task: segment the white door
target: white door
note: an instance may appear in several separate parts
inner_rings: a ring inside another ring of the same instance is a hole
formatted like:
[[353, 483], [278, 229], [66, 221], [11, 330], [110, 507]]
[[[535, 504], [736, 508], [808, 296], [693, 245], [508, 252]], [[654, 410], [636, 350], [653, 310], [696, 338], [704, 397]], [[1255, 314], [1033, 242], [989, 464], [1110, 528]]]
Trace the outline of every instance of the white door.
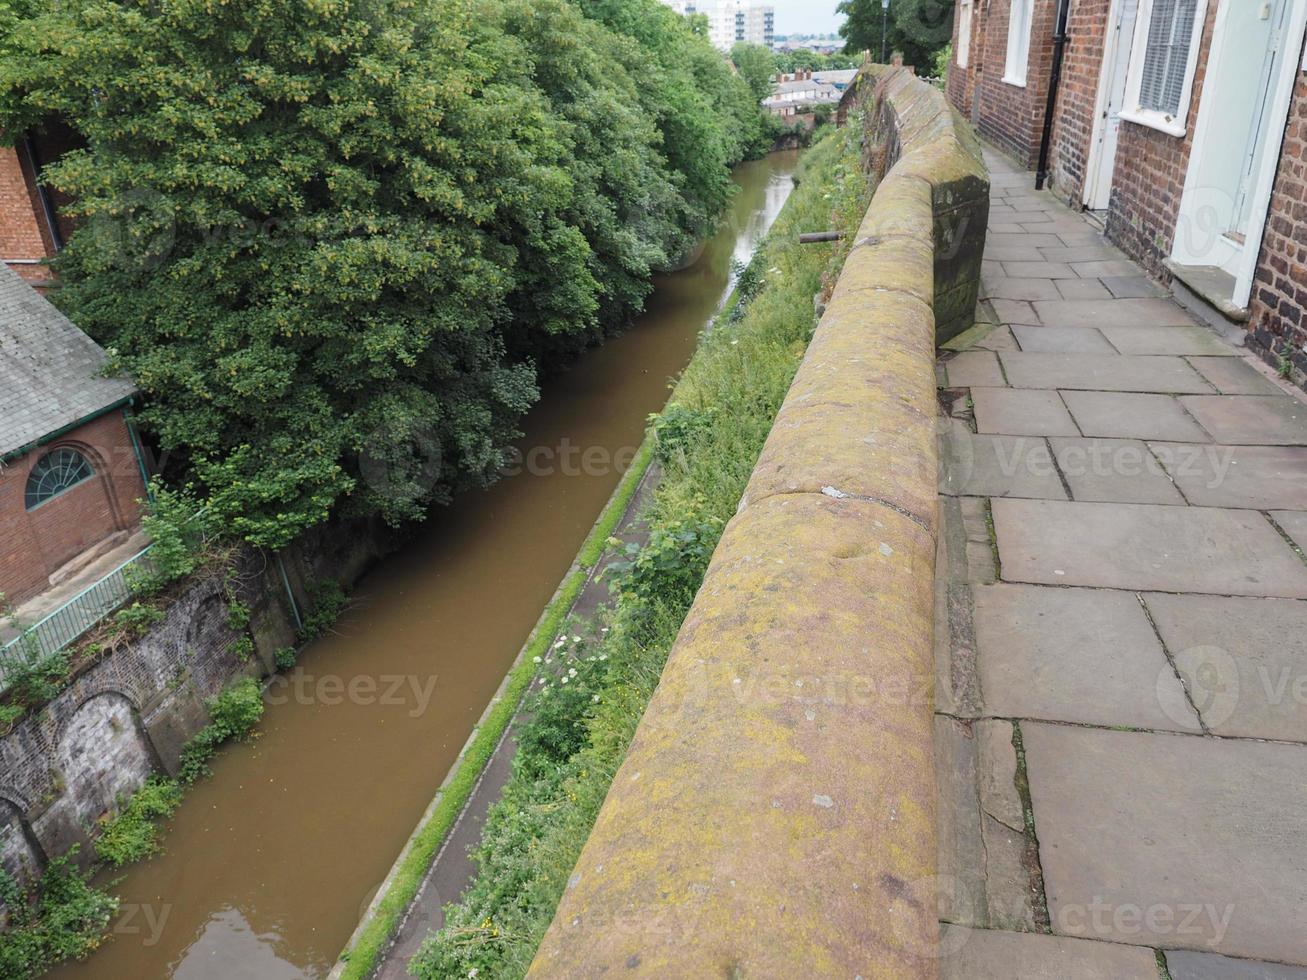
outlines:
[[1228, 235], [1243, 245], [1250, 216], [1255, 178], [1268, 143], [1272, 89], [1284, 47], [1288, 4], [1283, 0], [1254, 0], [1257, 19], [1266, 25], [1266, 47], [1257, 81], [1255, 106], [1251, 114], [1240, 176], [1235, 194], [1235, 199]]
[[1090, 210], [1104, 210], [1109, 206], [1120, 125], [1120, 114], [1123, 104], [1139, 0], [1117, 0], [1104, 54], [1103, 73], [1104, 89], [1099, 117], [1095, 122], [1095, 135], [1089, 162], [1084, 202]]

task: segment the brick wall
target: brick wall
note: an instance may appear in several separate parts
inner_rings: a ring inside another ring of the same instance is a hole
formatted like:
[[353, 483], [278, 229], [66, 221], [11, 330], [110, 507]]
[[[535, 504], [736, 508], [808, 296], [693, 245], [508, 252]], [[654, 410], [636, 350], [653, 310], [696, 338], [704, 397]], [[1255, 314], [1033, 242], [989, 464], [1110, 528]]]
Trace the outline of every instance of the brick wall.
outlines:
[[1034, 0], [1025, 88], [1002, 82], [1006, 60], [1008, 23], [1011, 0], [988, 0], [974, 15], [980, 19], [972, 49], [972, 99], [976, 101], [969, 112], [984, 137], [1028, 168], [1033, 168], [1037, 162], [1044, 112], [1056, 14], [1056, 0]]
[[1069, 9], [1063, 66], [1055, 112], [1049, 169], [1051, 186], [1060, 197], [1076, 208], [1082, 203], [1088, 153], [1093, 132], [1095, 106], [1111, 0], [1073, 0]]
[[49, 239], [42, 226], [40, 204], [27, 160], [14, 147], [0, 147], [0, 258], [10, 263], [13, 270], [30, 282], [43, 283], [49, 280], [50, 274], [45, 266], [31, 264], [31, 260], [42, 260], [52, 254]]
[[982, 0], [973, 0], [970, 29], [971, 41], [967, 67], [960, 67], [957, 62], [957, 56], [960, 49], [959, 38], [963, 20], [960, 1], [955, 6], [952, 42], [953, 60], [950, 65], [946, 81], [946, 93], [949, 100], [963, 116], [969, 119], [972, 114], [975, 72], [983, 57], [980, 37]]
[[[138, 500], [145, 495], [140, 470], [122, 411], [113, 411], [18, 459], [7, 462], [0, 472], [0, 590], [9, 602], [18, 604], [49, 586], [49, 575], [73, 558], [114, 533], [135, 526], [139, 516]], [[83, 452], [96, 470], [95, 476], [28, 512], [25, 505], [25, 488], [30, 471], [40, 457], [57, 446], [69, 446]]]
[[1108, 235], [1129, 255], [1141, 263], [1152, 274], [1168, 282], [1171, 277], [1162, 264], [1172, 248], [1210, 44], [1218, 0], [1209, 0], [1188, 112], [1185, 137], [1176, 137], [1154, 129], [1123, 121], [1121, 126], [1107, 227]]
[[1249, 303], [1249, 343], [1273, 363], [1286, 355], [1298, 372], [1307, 373], [1307, 318], [1303, 315], [1307, 307], [1307, 81], [1300, 72], [1296, 79], [1268, 216]]

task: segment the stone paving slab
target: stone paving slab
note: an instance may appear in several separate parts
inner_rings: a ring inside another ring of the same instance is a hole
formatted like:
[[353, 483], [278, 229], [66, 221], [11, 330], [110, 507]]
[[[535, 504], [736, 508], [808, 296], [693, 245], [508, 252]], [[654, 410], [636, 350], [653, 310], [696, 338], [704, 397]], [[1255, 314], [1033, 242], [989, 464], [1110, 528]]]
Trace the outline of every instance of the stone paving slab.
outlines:
[[1047, 444], [1041, 437], [980, 434], [972, 433], [964, 424], [954, 421], [943, 441], [940, 487], [941, 492], [958, 496], [1012, 497], [1031, 497], [1063, 500], [1068, 499]]
[[1307, 603], [1288, 599], [1149, 594], [1144, 598], [1161, 637], [1183, 677], [1194, 705], [1211, 732], [1226, 736], [1307, 742]]
[[1011, 327], [1022, 351], [1052, 353], [1094, 353], [1111, 354], [1117, 352], [1097, 328], [1077, 328], [1073, 327], [1055, 328], [1022, 325]]
[[1053, 281], [1056, 288], [1056, 295], [1050, 297], [1046, 296], [1030, 297], [1034, 299], [1062, 298], [1070, 300], [1089, 300], [1110, 299], [1111, 295], [1104, 285], [1096, 279], [1058, 279]]
[[1039, 324], [1040, 321], [1031, 302], [1015, 300], [991, 299], [990, 303], [1001, 322], [1008, 324]]
[[1129, 438], [1205, 443], [1211, 439], [1185, 410], [1179, 401], [1169, 395], [1088, 391], [1064, 391], [1061, 397], [1085, 436]]
[[1068, 263], [1124, 259], [1124, 254], [1114, 246], [1101, 244], [1092, 245], [1047, 247], [1040, 250], [1042, 255], [1046, 260], [1064, 262]]
[[1012, 332], [1011, 328], [1005, 325], [1001, 325], [985, 334], [974, 346], [977, 348], [997, 351], [1006, 350], [1015, 350], [1019, 349]]
[[1234, 358], [1222, 357], [1191, 356], [1186, 358], [1190, 364], [1223, 394], [1275, 395], [1281, 393], [1275, 384], [1261, 374], [1243, 357]]
[[1307, 968], [1243, 959], [1237, 959], [1213, 954], [1182, 950], [1174, 950], [1166, 952], [1165, 957], [1172, 980], [1307, 980]]
[[1208, 328], [1195, 326], [1104, 326], [1100, 328], [1104, 334], [1121, 353], [1132, 355], [1170, 354], [1175, 355], [1200, 355], [1212, 357], [1236, 357], [1238, 353]]
[[1164, 297], [1168, 295], [1166, 289], [1155, 281], [1145, 276], [1137, 274], [1130, 274], [1123, 276], [1104, 276], [1100, 279], [1115, 298], [1135, 298]]
[[1077, 274], [1083, 277], [1127, 277], [1137, 274], [1138, 266], [1128, 259], [1120, 258], [1116, 259], [1072, 263], [1072, 267]]
[[1184, 310], [1168, 299], [1154, 298], [1080, 301], [1043, 301], [1036, 304], [1035, 309], [1041, 323], [1058, 326], [1100, 326], [1123, 325], [1186, 326], [1193, 323]]
[[1182, 358], [1174, 356], [1136, 356], [1018, 352], [1001, 355], [1009, 385], [1021, 388], [1045, 388], [1158, 393], [1199, 393], [1212, 391], [1211, 386]]
[[935, 720], [936, 770], [940, 797], [939, 876], [947, 885], [940, 889], [941, 916], [951, 922], [1028, 930], [1035, 929], [1031, 884], [1024, 860], [1027, 851], [1022, 804], [1015, 784], [1017, 765], [1011, 723], [1001, 720], [961, 721], [938, 715]]
[[944, 927], [941, 937], [940, 977], [944, 980], [1157, 980], [1158, 973], [1154, 954], [1149, 950], [1119, 944], [1033, 933], [973, 929], [951, 924]]
[[1085, 438], [1057, 438], [1049, 441], [1059, 468], [1075, 500], [1103, 502], [1170, 504], [1184, 504], [1184, 499], [1146, 443], [1136, 440]]
[[[1062, 238], [1054, 234], [1048, 234], [1028, 233], [1023, 230], [1008, 233], [996, 232], [991, 226], [986, 241], [986, 255], [991, 249], [1003, 247], [1015, 247], [1036, 249], [1063, 246]], [[1041, 262], [1043, 258], [1041, 253], [1036, 260]]]
[[1168, 734], [1123, 732], [1030, 722], [1022, 725], [1032, 803], [1053, 932], [1136, 944], [1190, 949], [1297, 964], [1307, 963], [1307, 757], [1307, 746]]
[[1195, 505], [1266, 510], [1278, 509], [1307, 510], [1307, 446], [1226, 446], [1152, 442], [1150, 447], [1190, 503]]
[[1307, 553], [1307, 512], [1272, 511], [1271, 516], [1275, 521], [1289, 536], [1302, 552]]
[[1056, 391], [1028, 389], [992, 388], [971, 388], [978, 432], [1017, 435], [1077, 435], [1079, 431]]
[[1307, 445], [1307, 406], [1287, 395], [1265, 396], [1243, 395], [1212, 395], [1201, 397], [1186, 397], [1181, 399], [1183, 406], [1212, 436], [1216, 442], [1227, 444], [1279, 445]]
[[1307, 598], [1307, 567], [1261, 514], [1253, 511], [1192, 507], [1005, 499], [994, 499], [992, 506], [1002, 577], [1006, 581], [1153, 591]]
[[1199, 732], [1201, 727], [1137, 597], [1127, 592], [999, 584], [974, 589], [977, 659], [986, 714], [1003, 717], [1060, 720], [1084, 724]]
[[[982, 284], [985, 297], [993, 299], [1028, 301], [1060, 298], [1061, 294], [1054, 280], [1035, 278], [1016, 278], [1005, 275], [984, 278]], [[1068, 280], [1078, 282], [1081, 280]]]
[[1077, 273], [1067, 264], [1044, 261], [1034, 262], [1006, 261], [1003, 264], [1006, 275], [1015, 278], [1031, 278], [1047, 280], [1079, 278]]
[[980, 350], [962, 352], [947, 360], [944, 365], [947, 374], [949, 385], [956, 387], [1001, 387], [1006, 384], [996, 356], [993, 352]]

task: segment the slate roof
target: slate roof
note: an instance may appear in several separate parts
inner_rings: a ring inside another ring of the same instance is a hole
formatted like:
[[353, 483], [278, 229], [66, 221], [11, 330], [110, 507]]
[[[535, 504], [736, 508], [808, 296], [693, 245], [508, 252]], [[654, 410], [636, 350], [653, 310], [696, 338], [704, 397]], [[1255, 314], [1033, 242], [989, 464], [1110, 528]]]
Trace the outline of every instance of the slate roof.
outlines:
[[135, 393], [135, 386], [124, 377], [106, 378], [99, 375], [108, 358], [104, 350], [8, 267], [0, 262], [0, 458], [25, 447], [54, 432], [122, 402]]

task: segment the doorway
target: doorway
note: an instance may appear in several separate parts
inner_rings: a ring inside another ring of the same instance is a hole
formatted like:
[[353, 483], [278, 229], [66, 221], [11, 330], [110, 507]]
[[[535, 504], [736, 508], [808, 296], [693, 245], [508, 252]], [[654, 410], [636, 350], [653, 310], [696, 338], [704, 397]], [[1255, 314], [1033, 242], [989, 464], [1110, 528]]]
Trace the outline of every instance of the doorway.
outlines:
[[1109, 206], [1121, 121], [1120, 116], [1125, 96], [1129, 63], [1138, 11], [1139, 0], [1113, 0], [1099, 79], [1099, 86], [1082, 202], [1090, 211], [1105, 211]]
[[1172, 254], [1173, 261], [1180, 266], [1204, 267], [1227, 282], [1233, 306], [1246, 307], [1264, 226], [1307, 18], [1307, 0], [1228, 0], [1220, 5], [1212, 42]]

